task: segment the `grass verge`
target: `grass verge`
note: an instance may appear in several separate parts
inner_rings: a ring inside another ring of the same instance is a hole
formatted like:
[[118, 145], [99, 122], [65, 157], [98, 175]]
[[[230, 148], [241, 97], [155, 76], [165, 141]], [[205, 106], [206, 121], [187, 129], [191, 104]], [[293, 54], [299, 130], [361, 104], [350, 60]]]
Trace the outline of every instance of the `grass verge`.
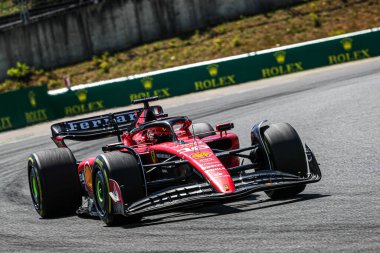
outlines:
[[106, 52], [99, 56], [94, 56], [91, 60], [68, 66], [51, 70], [37, 70], [30, 67], [26, 79], [21, 80], [15, 77], [0, 83], [0, 92], [18, 89], [24, 87], [48, 84], [49, 90], [64, 87], [64, 76], [70, 76], [72, 86], [80, 84], [98, 81], [177, 66], [260, 50], [332, 36], [380, 26], [380, 1], [376, 0], [315, 0], [290, 8], [251, 17], [242, 17], [238, 20], [226, 23], [200, 31], [198, 30], [193, 33], [144, 45], [121, 52], [113, 54]]

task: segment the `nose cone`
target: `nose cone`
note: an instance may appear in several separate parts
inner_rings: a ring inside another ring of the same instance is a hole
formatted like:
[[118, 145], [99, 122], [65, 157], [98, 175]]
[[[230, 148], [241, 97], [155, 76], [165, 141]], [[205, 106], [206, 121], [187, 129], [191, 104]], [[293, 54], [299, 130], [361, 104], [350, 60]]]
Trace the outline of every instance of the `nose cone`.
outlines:
[[231, 193], [235, 191], [235, 187], [231, 177], [228, 171], [220, 161], [213, 153], [211, 149], [209, 150], [204, 150], [201, 152], [195, 152], [192, 154], [186, 154], [185, 157], [210, 183], [218, 192], [223, 193]]
[[213, 186], [218, 192], [227, 194], [229, 193], [233, 193], [235, 190], [235, 186], [230, 175], [227, 177], [222, 178], [218, 176], [210, 176], [210, 181]]
[[203, 149], [199, 151], [195, 150], [188, 153], [183, 154], [184, 158], [188, 160], [197, 170], [203, 174], [203, 175], [218, 192], [223, 193], [230, 193], [235, 191], [235, 187], [231, 177], [228, 171], [208, 146], [203, 146]]
[[229, 173], [225, 167], [215, 155], [208, 145], [207, 145], [200, 140], [198, 140], [197, 143], [190, 141], [187, 143], [181, 144], [171, 143], [163, 144], [155, 146], [155, 150], [161, 151], [173, 154], [183, 159], [188, 160], [191, 165], [199, 172], [203, 175], [203, 176], [212, 186], [217, 192], [226, 194], [231, 193], [235, 191], [235, 186]]

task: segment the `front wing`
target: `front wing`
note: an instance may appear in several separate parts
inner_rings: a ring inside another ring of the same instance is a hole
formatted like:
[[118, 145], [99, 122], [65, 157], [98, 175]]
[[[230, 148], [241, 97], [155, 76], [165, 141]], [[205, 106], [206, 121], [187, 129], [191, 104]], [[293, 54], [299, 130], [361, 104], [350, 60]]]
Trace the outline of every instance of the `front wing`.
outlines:
[[212, 187], [207, 183], [197, 184], [178, 187], [153, 194], [145, 198], [130, 205], [125, 205], [124, 209], [125, 215], [129, 216], [136, 215], [144, 215], [161, 212], [182, 207], [203, 203], [227, 201], [247, 196], [255, 192], [279, 189], [299, 185], [303, 185], [318, 182], [322, 177], [320, 169], [315, 157], [310, 149], [306, 144], [306, 154], [308, 159], [309, 171], [308, 177], [304, 178], [274, 170], [261, 170], [257, 172], [247, 174], [243, 172], [233, 178], [234, 183], [236, 188], [235, 192], [226, 194], [224, 193], [215, 193]]

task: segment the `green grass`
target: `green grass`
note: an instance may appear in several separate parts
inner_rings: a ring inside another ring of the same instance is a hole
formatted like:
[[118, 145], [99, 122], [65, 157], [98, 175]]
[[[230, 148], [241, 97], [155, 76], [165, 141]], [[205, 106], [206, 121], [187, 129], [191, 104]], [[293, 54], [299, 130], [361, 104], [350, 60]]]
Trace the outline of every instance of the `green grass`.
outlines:
[[[0, 0], [0, 16], [5, 16], [14, 14], [18, 14], [20, 12], [21, 8], [18, 3], [19, 0]], [[65, 1], [63, 0], [26, 0], [28, 9], [41, 7], [55, 4], [60, 3]]]
[[43, 83], [47, 83], [50, 89], [64, 87], [63, 79], [65, 75], [69, 75], [72, 85], [87, 83], [151, 71], [229, 56], [311, 40], [380, 26], [380, 0], [320, 0], [313, 1], [287, 9], [250, 17], [243, 17], [239, 20], [223, 24], [200, 31], [198, 30], [193, 33], [144, 45], [111, 55], [106, 53], [100, 56], [94, 56], [92, 60], [73, 65], [46, 71], [35, 72], [29, 81], [24, 83], [8, 80], [0, 84], [0, 92]]
[[0, 2], [0, 16], [5, 16], [13, 14], [18, 13], [20, 10], [19, 6], [16, 4], [18, 3], [11, 0], [3, 0], [1, 1]]

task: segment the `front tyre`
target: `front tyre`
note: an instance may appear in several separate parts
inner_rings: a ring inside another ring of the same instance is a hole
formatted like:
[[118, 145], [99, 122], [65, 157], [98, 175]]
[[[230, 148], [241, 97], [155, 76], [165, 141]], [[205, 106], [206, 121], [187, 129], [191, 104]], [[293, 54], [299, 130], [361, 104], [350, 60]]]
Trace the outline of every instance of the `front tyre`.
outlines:
[[[308, 172], [307, 162], [303, 145], [297, 132], [290, 124], [286, 123], [271, 124], [264, 132], [263, 137], [264, 144], [269, 156], [272, 169], [302, 177], [306, 177]], [[304, 191], [306, 185], [299, 185], [291, 187], [276, 190], [266, 191], [266, 194], [272, 199], [280, 199], [292, 197]]]
[[[144, 197], [145, 197], [144, 179], [142, 174], [142, 170], [136, 159], [132, 154], [119, 152], [112, 152], [100, 155], [95, 160], [93, 172], [93, 182], [94, 202], [99, 216], [105, 224], [109, 226], [116, 225], [127, 222], [135, 222], [141, 220], [141, 216], [124, 217], [124, 204], [130, 204]], [[115, 210], [113, 201], [109, 194], [111, 192], [110, 180], [116, 181], [119, 186], [122, 200], [118, 206], [122, 205], [122, 210]]]

